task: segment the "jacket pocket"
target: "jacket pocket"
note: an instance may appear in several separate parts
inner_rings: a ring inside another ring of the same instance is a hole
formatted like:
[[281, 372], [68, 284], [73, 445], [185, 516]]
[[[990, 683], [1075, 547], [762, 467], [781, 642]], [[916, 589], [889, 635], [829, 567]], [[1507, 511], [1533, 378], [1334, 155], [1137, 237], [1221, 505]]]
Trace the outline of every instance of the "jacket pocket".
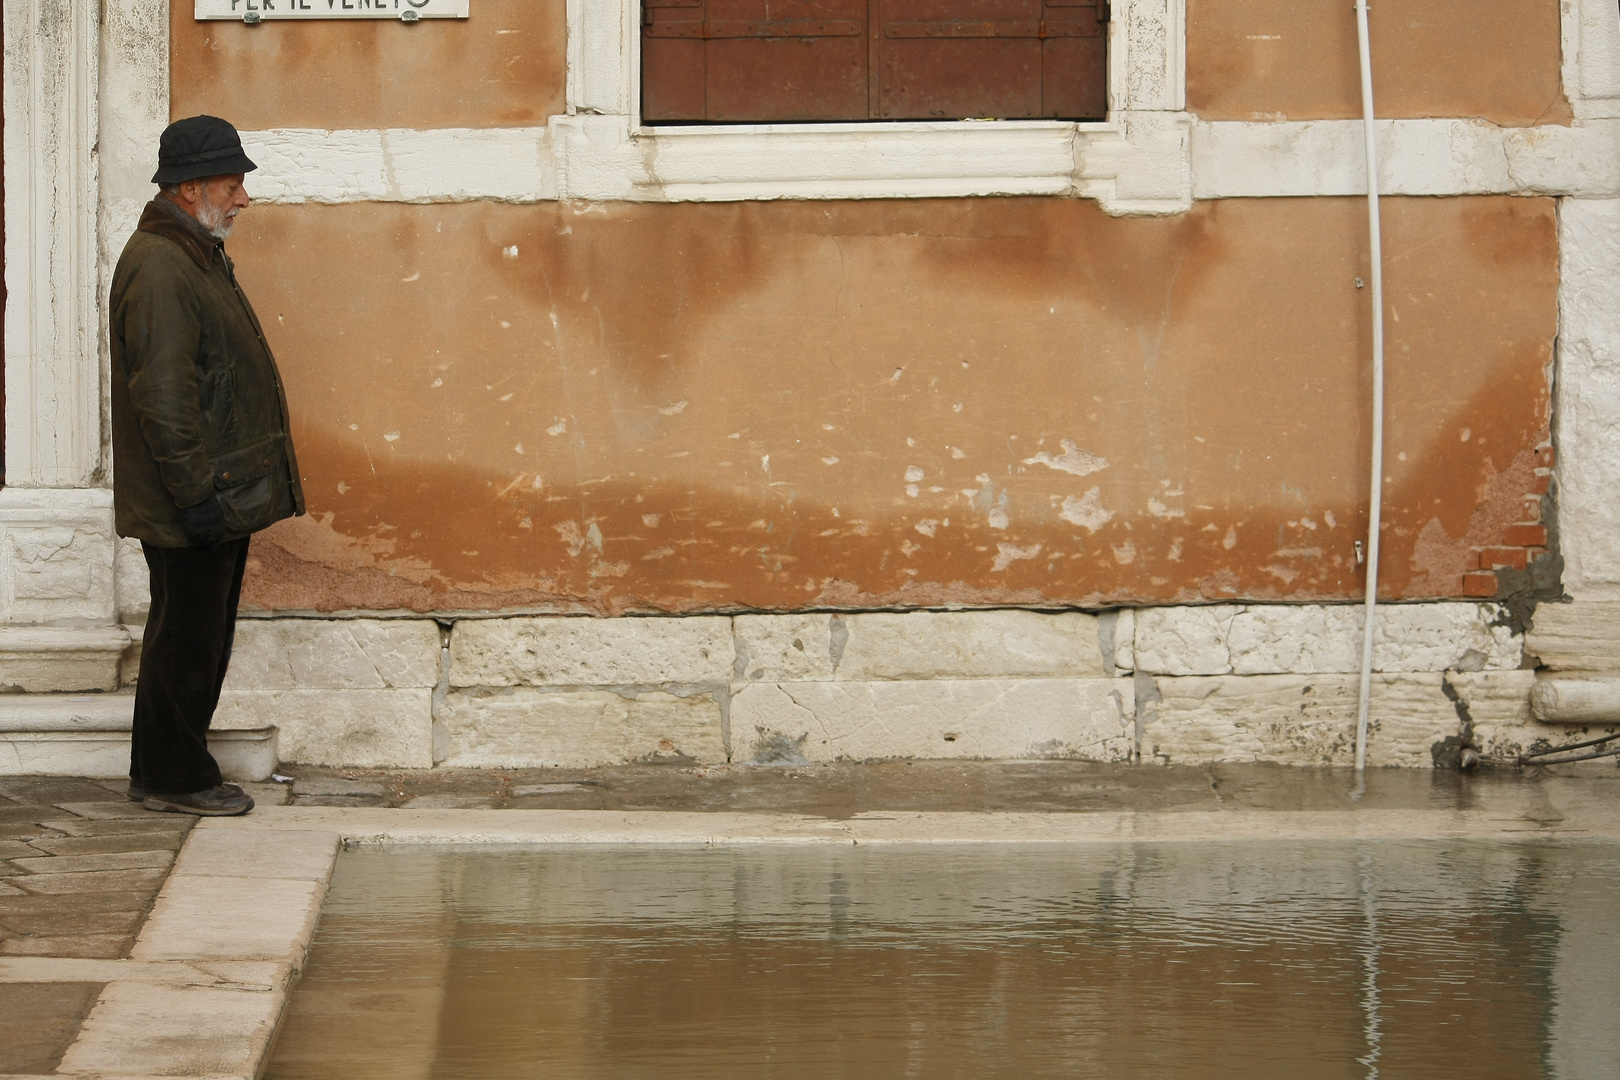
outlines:
[[214, 460], [215, 488], [222, 505], [228, 530], [232, 533], [250, 533], [266, 527], [279, 518], [278, 510], [284, 501], [282, 479], [286, 472], [285, 455], [281, 437], [277, 437], [220, 455]]

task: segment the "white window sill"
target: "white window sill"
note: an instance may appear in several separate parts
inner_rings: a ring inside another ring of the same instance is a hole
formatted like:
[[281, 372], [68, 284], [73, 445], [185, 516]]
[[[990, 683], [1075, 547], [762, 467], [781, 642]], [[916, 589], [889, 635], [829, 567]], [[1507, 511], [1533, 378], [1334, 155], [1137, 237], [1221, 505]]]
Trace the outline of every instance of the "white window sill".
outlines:
[[766, 136], [865, 135], [877, 138], [936, 132], [955, 134], [974, 132], [1038, 131], [1071, 133], [1077, 131], [1115, 131], [1118, 125], [1111, 121], [1017, 120], [942, 120], [938, 121], [859, 121], [828, 123], [702, 124], [642, 124], [632, 130], [633, 137], [686, 137], [723, 135]]

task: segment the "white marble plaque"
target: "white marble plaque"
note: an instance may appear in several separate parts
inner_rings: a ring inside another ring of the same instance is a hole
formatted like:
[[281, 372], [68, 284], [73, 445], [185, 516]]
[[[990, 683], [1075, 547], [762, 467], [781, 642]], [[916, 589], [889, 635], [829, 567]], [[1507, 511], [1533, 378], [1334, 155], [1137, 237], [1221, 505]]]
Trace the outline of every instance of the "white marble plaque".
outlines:
[[272, 20], [389, 19], [409, 21], [434, 18], [469, 18], [470, 0], [195, 0], [195, 20], [232, 20], [253, 23]]

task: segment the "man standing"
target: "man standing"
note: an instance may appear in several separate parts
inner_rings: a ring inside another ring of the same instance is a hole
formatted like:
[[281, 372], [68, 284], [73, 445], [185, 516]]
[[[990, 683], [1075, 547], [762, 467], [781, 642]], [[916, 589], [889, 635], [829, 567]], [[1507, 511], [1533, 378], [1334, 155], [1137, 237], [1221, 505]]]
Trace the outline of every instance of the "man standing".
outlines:
[[140, 540], [150, 572], [151, 596], [135, 699], [130, 795], [150, 810], [222, 816], [246, 813], [254, 803], [238, 786], [225, 784], [205, 739], [231, 656], [238, 601], [251, 533], [305, 510], [281, 379], [259, 322], [237, 281], [223, 246], [238, 213], [249, 204], [243, 177], [254, 169], [233, 126], [218, 117], [196, 116], [173, 123], [161, 136], [157, 182], [161, 191], [146, 208], [116, 267], [110, 298], [111, 395], [116, 531]]

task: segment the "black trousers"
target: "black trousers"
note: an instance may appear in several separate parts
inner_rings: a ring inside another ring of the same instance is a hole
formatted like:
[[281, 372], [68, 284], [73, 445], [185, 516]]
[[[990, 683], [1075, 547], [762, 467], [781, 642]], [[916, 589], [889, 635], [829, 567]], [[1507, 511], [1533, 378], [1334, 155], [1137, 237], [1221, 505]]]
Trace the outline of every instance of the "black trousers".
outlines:
[[130, 774], [132, 782], [158, 794], [190, 794], [222, 783], [220, 771], [208, 749], [206, 737], [231, 657], [237, 610], [250, 540], [246, 538], [209, 547], [158, 548], [142, 544], [150, 572], [151, 607], [144, 635], [135, 700]]

